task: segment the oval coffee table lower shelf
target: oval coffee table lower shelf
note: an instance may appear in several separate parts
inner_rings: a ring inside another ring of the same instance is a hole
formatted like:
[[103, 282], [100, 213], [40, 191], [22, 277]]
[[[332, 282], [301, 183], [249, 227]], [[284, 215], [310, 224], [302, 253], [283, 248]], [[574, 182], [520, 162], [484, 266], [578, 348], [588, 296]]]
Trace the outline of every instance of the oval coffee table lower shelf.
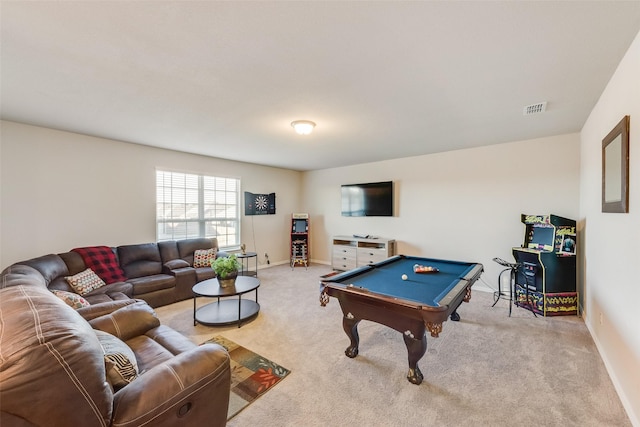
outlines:
[[[260, 308], [258, 301], [258, 289], [260, 282], [257, 278], [244, 276], [239, 276], [236, 280], [235, 286], [224, 288], [220, 287], [217, 279], [211, 279], [200, 282], [193, 287], [194, 297], [194, 326], [198, 323], [209, 326], [225, 325], [229, 324], [238, 323], [239, 328], [242, 321], [257, 315]], [[206, 297], [217, 298], [217, 301], [209, 303], [197, 309], [196, 301], [198, 296]], [[242, 299], [242, 295], [252, 291], [256, 291], [255, 300]], [[226, 297], [238, 297], [232, 299]]]

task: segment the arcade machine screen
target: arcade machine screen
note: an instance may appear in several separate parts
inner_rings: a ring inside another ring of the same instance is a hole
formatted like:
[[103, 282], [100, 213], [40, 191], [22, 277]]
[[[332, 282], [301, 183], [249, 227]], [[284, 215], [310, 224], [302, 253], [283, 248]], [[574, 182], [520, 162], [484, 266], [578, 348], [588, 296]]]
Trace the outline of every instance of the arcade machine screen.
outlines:
[[532, 226], [528, 236], [527, 248], [531, 249], [547, 251], [552, 251], [554, 248], [554, 234], [555, 230], [554, 227]]

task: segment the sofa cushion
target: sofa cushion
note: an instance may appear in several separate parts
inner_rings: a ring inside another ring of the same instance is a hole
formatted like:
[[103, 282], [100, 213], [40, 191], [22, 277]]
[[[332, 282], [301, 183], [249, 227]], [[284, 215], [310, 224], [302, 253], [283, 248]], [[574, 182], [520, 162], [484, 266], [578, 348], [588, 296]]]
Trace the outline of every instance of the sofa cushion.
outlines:
[[158, 274], [141, 277], [127, 280], [133, 285], [133, 295], [134, 297], [161, 290], [170, 289], [175, 287], [175, 279], [173, 276], [164, 274]]
[[68, 251], [70, 252], [58, 253], [58, 256], [63, 260], [67, 267], [68, 271], [68, 275], [72, 275], [85, 270], [87, 267], [81, 255], [77, 252], [73, 251]]
[[[159, 325], [158, 327], [148, 330], [145, 335], [160, 344], [174, 355], [189, 351], [193, 348], [198, 347], [188, 337], [173, 329], [165, 325]], [[136, 350], [132, 345], [131, 347], [135, 352]]]
[[110, 300], [93, 304], [87, 307], [80, 308], [76, 311], [86, 320], [89, 321], [100, 316], [107, 315], [123, 307], [139, 302], [139, 300], [132, 299], [123, 295], [124, 299], [114, 300]]
[[145, 301], [136, 301], [135, 303], [119, 308], [112, 312], [95, 318], [89, 321], [93, 328], [109, 333], [124, 341], [126, 341], [136, 336], [145, 334], [149, 330], [160, 326], [160, 322], [152, 308]]
[[85, 270], [75, 275], [66, 277], [67, 281], [74, 290], [76, 292], [81, 295], [86, 294], [94, 290], [102, 287], [107, 284], [99, 277], [89, 267]]
[[205, 267], [210, 267], [212, 262], [216, 257], [216, 250], [212, 248], [213, 249], [200, 249], [194, 251], [194, 259], [193, 266], [194, 268]]
[[107, 246], [95, 246], [91, 247], [77, 248], [71, 250], [80, 254], [86, 266], [92, 269], [105, 283], [109, 284], [117, 282], [124, 282], [126, 278], [122, 269], [119, 264], [115, 254], [111, 248]]
[[75, 293], [65, 291], [55, 290], [51, 290], [51, 292], [72, 308], [77, 309], [90, 306], [90, 303], [84, 298], [80, 295]]
[[65, 263], [62, 258], [54, 254], [49, 254], [18, 263], [20, 264], [27, 265], [38, 270], [46, 282], [47, 286], [57, 278], [61, 278], [69, 275], [70, 274]]
[[[82, 296], [92, 305], [109, 302], [113, 302], [123, 300], [127, 300], [132, 299], [132, 296], [119, 291], [104, 293], [93, 293], [97, 291], [93, 291], [93, 292]], [[131, 287], [131, 283], [127, 285]], [[100, 291], [102, 288], [97, 290]], [[106, 286], [111, 286], [110, 284]]]
[[148, 243], [146, 244], [141, 244], [118, 246], [117, 251], [121, 266], [124, 271], [127, 278], [136, 278], [158, 274], [162, 273], [162, 264], [157, 243]]
[[158, 365], [164, 363], [180, 353], [187, 352], [197, 347], [190, 339], [173, 329], [165, 325], [160, 325], [150, 329], [143, 335], [138, 335], [131, 338], [126, 341], [127, 346], [135, 353], [138, 363], [139, 372], [144, 373]]
[[138, 375], [138, 368], [136, 358], [134, 352], [120, 339], [104, 331], [94, 330], [104, 352], [105, 364], [107, 379], [114, 389], [117, 390], [132, 382]]
[[169, 240], [167, 241], [161, 241], [157, 243], [160, 252], [161, 260], [164, 264], [172, 260], [179, 259], [180, 257], [176, 240]]
[[[46, 290], [46, 285], [45, 280], [40, 272], [33, 267], [25, 264], [14, 264], [9, 266], [2, 271], [2, 280], [0, 280], [0, 289], [24, 282], [27, 282], [34, 286], [39, 286], [44, 290]], [[7, 278], [11, 278], [14, 280], [7, 280]]]
[[218, 243], [216, 238], [196, 238], [190, 239], [180, 240], [176, 242], [180, 258], [186, 261], [191, 265], [193, 265], [194, 259], [194, 252], [199, 249], [218, 249]]
[[203, 267], [195, 269], [197, 282], [203, 281], [204, 280], [211, 279], [216, 277], [215, 273], [211, 267], [206, 268]]
[[140, 335], [127, 340], [127, 343], [139, 358], [139, 366], [140, 372], [144, 373], [156, 366], [172, 359], [175, 355], [160, 343], [145, 335]]

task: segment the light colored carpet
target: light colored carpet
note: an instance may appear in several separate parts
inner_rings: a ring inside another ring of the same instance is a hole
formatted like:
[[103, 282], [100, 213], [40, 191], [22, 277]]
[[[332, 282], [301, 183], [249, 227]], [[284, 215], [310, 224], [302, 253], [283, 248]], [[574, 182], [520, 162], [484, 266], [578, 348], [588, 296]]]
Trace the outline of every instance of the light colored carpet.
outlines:
[[[406, 380], [407, 354], [401, 334], [384, 326], [365, 321], [359, 324], [360, 341], [359, 355], [353, 360], [343, 354], [350, 342], [342, 328], [342, 314], [337, 300], [332, 297], [327, 307], [319, 307], [319, 276], [330, 272], [330, 266], [312, 265], [308, 270], [281, 265], [258, 271], [261, 284], [258, 293], [261, 310], [257, 318], [238, 329], [236, 325], [221, 327], [193, 326], [193, 299], [156, 309], [162, 323], [171, 326], [199, 343], [219, 334], [290, 369], [288, 378], [229, 421], [228, 426], [337, 426], [352, 425], [375, 426], [631, 426], [584, 322], [578, 317], [535, 317], [528, 311], [515, 307], [512, 317], [508, 317], [508, 301], [502, 300], [492, 309], [493, 295], [475, 290], [469, 304], [463, 303], [459, 310], [461, 322], [445, 322], [439, 338], [428, 337], [428, 350], [419, 363], [425, 379], [421, 385], [413, 385]], [[200, 297], [198, 307], [208, 301]], [[496, 280], [482, 276], [490, 284]]]

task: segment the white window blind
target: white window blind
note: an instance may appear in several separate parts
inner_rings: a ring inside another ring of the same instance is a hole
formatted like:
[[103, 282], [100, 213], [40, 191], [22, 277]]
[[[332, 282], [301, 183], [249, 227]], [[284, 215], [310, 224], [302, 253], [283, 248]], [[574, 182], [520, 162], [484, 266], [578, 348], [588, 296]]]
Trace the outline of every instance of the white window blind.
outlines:
[[240, 183], [239, 179], [156, 170], [157, 194], [157, 241], [204, 237], [216, 237], [221, 248], [238, 247], [240, 239]]

